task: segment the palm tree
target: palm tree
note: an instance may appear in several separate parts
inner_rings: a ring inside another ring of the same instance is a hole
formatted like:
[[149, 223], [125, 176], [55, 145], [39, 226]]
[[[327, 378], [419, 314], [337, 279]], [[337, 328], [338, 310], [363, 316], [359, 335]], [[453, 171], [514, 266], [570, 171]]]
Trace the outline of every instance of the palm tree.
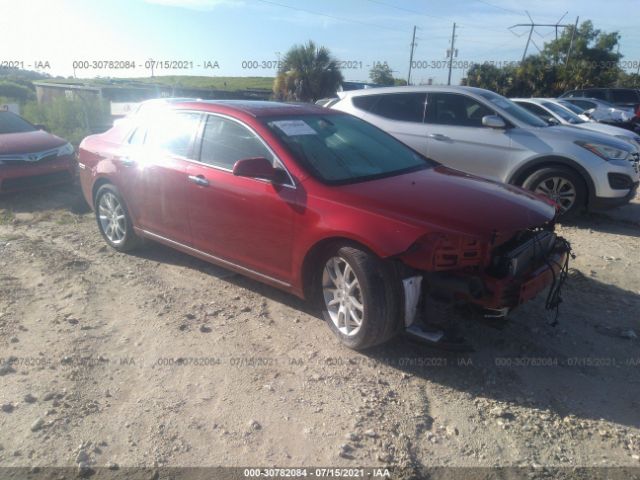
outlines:
[[312, 101], [335, 94], [338, 87], [343, 80], [337, 61], [332, 56], [326, 47], [317, 47], [313, 41], [309, 41], [306, 45], [297, 45], [293, 47], [286, 53], [274, 84], [274, 93], [277, 99], [304, 101]]

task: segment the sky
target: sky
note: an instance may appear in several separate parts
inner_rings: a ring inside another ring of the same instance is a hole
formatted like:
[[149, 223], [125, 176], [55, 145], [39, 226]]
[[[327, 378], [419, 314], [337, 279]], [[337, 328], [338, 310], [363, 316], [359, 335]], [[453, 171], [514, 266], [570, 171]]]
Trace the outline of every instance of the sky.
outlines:
[[[639, 0], [609, 0], [605, 10], [599, 0], [274, 0], [0, 0], [0, 66], [5, 62], [55, 75], [91, 78], [99, 76], [128, 77], [149, 77], [153, 59], [155, 75], [275, 76], [277, 61], [291, 46], [311, 40], [329, 49], [342, 63], [344, 79], [366, 81], [371, 67], [375, 62], [387, 63], [399, 78], [407, 78], [413, 27], [417, 26], [412, 83], [426, 82], [443, 83], [447, 81], [446, 55], [451, 42], [452, 26], [456, 23], [455, 47], [457, 52], [452, 73], [452, 83], [458, 83], [470, 63], [520, 61], [527, 41], [528, 27], [508, 28], [516, 24], [530, 22], [527, 12], [535, 22], [571, 24], [589, 19], [602, 31], [618, 31], [621, 35], [620, 52], [628, 62], [640, 61], [640, 33], [637, 22], [640, 6]], [[555, 36], [555, 28], [538, 27], [533, 34], [529, 52], [534, 53]], [[110, 68], [103, 61], [117, 61], [120, 68]]]

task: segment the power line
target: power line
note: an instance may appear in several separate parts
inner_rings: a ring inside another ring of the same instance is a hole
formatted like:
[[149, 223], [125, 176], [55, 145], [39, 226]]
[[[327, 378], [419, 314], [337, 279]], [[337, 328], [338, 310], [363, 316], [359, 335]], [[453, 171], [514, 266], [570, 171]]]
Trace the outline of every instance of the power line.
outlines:
[[515, 13], [522, 16], [522, 12], [521, 12], [503, 7], [493, 4], [483, 0], [475, 0], [478, 2], [498, 9], [512, 13]]
[[401, 7], [383, 2], [378, 0], [366, 0], [369, 1], [369, 2], [385, 6], [392, 8], [410, 13], [412, 13], [434, 18], [449, 20], [449, 19], [445, 17], [432, 15], [421, 12], [403, 7]]
[[[445, 20], [450, 22], [454, 21], [452, 18], [448, 17], [434, 15], [425, 13], [415, 10], [390, 4], [379, 0], [365, 0], [369, 2], [401, 11], [407, 12], [432, 18]], [[463, 26], [467, 26], [474, 27], [480, 29], [487, 30], [486, 25], [464, 22]], [[457, 23], [458, 29], [461, 25]], [[449, 28], [447, 25], [447, 31]]]

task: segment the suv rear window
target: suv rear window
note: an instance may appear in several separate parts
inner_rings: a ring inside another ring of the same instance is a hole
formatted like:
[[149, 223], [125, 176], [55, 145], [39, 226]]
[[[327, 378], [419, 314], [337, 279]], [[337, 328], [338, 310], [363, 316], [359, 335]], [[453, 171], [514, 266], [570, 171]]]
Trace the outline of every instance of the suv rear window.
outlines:
[[594, 98], [596, 99], [607, 100], [606, 92], [605, 90], [595, 89], [586, 89], [584, 95], [585, 97]]
[[611, 98], [614, 103], [634, 103], [632, 104], [640, 103], [640, 96], [637, 91], [629, 89], [612, 89], [611, 92]]

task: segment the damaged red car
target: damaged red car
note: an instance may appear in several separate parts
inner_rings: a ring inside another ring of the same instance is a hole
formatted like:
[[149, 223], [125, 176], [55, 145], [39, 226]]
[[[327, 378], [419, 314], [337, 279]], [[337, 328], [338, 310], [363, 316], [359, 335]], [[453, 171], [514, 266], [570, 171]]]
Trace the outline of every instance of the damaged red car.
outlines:
[[76, 160], [74, 148], [69, 142], [33, 125], [21, 117], [11, 112], [5, 111], [0, 111], [0, 194], [38, 187], [71, 182], [75, 179], [76, 165]]
[[121, 252], [140, 246], [142, 238], [154, 240], [318, 303], [329, 326], [344, 345], [360, 350], [383, 342], [404, 330], [420, 334], [426, 298], [435, 295], [474, 305], [490, 315], [503, 315], [548, 288], [557, 293], [570, 254], [568, 244], [554, 234], [555, 205], [523, 189], [481, 179], [436, 164], [377, 128], [348, 114], [308, 105], [241, 101], [188, 101], [171, 103], [165, 110], [84, 139], [79, 149], [80, 177], [84, 195], [94, 209], [99, 230], [108, 244]]

